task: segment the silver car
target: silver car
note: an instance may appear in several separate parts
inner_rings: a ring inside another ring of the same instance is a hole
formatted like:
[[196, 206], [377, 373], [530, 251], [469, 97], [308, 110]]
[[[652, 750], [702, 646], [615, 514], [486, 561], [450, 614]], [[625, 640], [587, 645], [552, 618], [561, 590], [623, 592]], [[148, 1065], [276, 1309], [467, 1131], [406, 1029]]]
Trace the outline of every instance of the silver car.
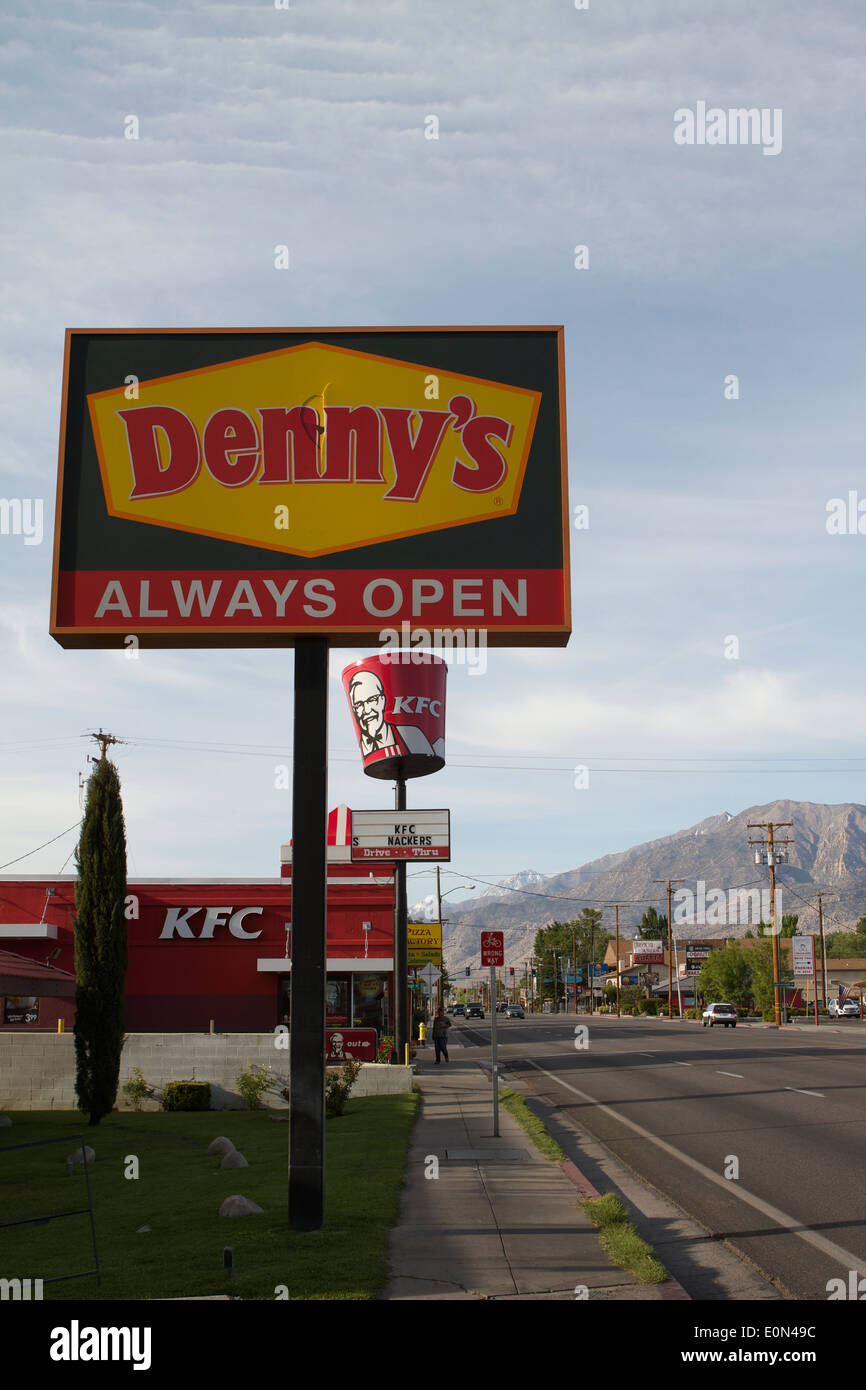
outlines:
[[736, 1028], [737, 1018], [736, 1008], [728, 1003], [711, 1003], [703, 1013], [702, 1018], [704, 1028], [705, 1027], [723, 1023], [725, 1027], [731, 1026]]

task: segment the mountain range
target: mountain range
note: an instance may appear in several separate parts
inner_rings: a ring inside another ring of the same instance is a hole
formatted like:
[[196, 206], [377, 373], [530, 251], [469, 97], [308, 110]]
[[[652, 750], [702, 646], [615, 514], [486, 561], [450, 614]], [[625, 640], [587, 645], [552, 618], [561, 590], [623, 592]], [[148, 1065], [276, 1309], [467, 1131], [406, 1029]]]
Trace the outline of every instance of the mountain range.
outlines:
[[[634, 936], [644, 911], [652, 904], [660, 914], [667, 912], [666, 886], [654, 880], [679, 879], [685, 882], [673, 885], [673, 930], [681, 940], [742, 935], [762, 916], [769, 921], [769, 868], [755, 863], [755, 846], [748, 841], [767, 838], [765, 830], [749, 829], [749, 822], [793, 823], [775, 832], [776, 842], [789, 838], [788, 860], [776, 869], [777, 915], [799, 913], [798, 934], [818, 931], [816, 892], [823, 891], [824, 931], [850, 930], [866, 909], [866, 806], [853, 803], [831, 805], [781, 800], [735, 813], [720, 812], [688, 828], [548, 877], [524, 869], [464, 903], [451, 901], [445, 906], [444, 957], [451, 975], [467, 966], [480, 968], [479, 943], [481, 929], [503, 929], [506, 965], [520, 965], [531, 956], [537, 931], [552, 921], [573, 921], [584, 907], [603, 907], [603, 929], [614, 931], [614, 903], [620, 903], [620, 935]], [[436, 899], [417, 905], [419, 919], [430, 918]]]

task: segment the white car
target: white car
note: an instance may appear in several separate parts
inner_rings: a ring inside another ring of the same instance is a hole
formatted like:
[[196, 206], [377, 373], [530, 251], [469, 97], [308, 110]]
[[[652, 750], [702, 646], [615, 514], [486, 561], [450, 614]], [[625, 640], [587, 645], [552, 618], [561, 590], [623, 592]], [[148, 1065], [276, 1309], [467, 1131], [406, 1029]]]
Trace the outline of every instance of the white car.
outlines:
[[847, 1000], [841, 1004], [837, 998], [832, 998], [828, 1003], [828, 1015], [832, 1017], [859, 1017], [860, 1011], [859, 1004], [852, 1000]]
[[712, 1003], [702, 1014], [703, 1027], [712, 1027], [716, 1024], [722, 1024], [726, 1027], [731, 1026], [736, 1028], [737, 1018], [736, 1008], [728, 1003]]

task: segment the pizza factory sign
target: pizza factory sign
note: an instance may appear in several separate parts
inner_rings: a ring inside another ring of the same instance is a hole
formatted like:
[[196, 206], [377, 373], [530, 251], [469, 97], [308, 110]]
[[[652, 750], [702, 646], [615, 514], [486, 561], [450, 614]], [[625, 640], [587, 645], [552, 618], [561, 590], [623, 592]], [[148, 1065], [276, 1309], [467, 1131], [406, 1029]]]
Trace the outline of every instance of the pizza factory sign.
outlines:
[[51, 632], [63, 646], [120, 646], [131, 635], [154, 646], [282, 645], [297, 635], [323, 635], [346, 646], [393, 628], [485, 630], [489, 644], [566, 643], [570, 630], [561, 329], [68, 331], [66, 347]]

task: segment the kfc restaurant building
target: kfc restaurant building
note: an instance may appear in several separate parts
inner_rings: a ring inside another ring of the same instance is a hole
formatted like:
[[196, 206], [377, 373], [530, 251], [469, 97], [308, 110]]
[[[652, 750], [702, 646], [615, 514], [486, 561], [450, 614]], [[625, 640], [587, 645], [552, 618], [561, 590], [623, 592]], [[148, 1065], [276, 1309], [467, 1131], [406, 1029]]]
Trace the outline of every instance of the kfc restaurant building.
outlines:
[[[292, 913], [292, 843], [282, 846], [279, 879], [163, 880], [141, 879], [128, 882], [129, 948], [124, 1025], [131, 1032], [264, 1032], [290, 1020]], [[329, 813], [328, 830], [326, 1027], [374, 1027], [379, 1035], [393, 1032], [394, 865], [351, 863], [349, 839], [351, 814], [344, 804]], [[75, 876], [0, 878], [0, 948], [74, 972], [73, 924]], [[42, 997], [23, 1005], [17, 997], [0, 997], [0, 1029], [55, 1030], [61, 1017], [70, 1029], [74, 1022], [74, 1000]]]

